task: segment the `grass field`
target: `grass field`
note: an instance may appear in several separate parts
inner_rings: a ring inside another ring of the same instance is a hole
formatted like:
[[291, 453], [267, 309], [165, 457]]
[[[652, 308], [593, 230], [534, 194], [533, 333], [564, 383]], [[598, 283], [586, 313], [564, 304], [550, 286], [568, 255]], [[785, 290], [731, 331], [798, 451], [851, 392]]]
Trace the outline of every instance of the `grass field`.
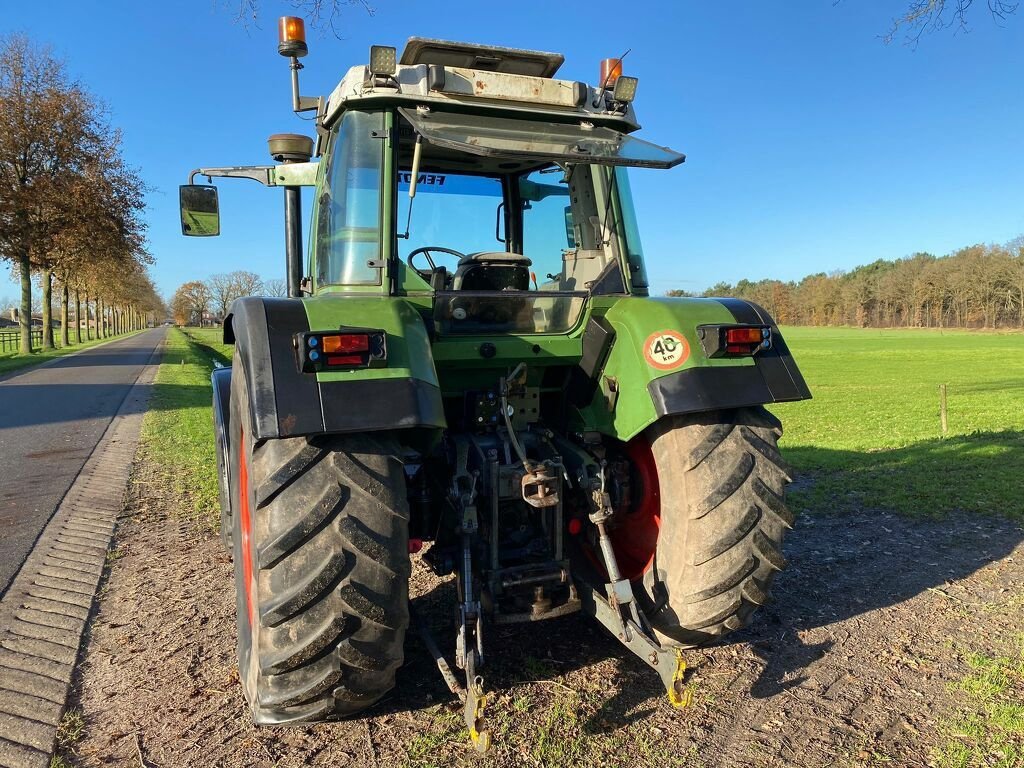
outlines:
[[[870, 508], [920, 515], [957, 511], [1003, 514], [1024, 520], [1024, 499], [1018, 489], [1024, 469], [1024, 335], [926, 331], [789, 328], [783, 332], [815, 397], [810, 401], [772, 406], [785, 425], [783, 452], [799, 474], [790, 498], [799, 512], [831, 513]], [[216, 489], [208, 375], [216, 362], [230, 365], [231, 347], [221, 343], [221, 329], [172, 329], [157, 384], [153, 411], [146, 421], [145, 438], [148, 446], [174, 474], [193, 502], [192, 513], [216, 521]], [[949, 433], [943, 438], [940, 427], [938, 386], [947, 384]]]
[[67, 347], [60, 347], [59, 332], [55, 332], [55, 342], [58, 346], [55, 350], [39, 351], [26, 355], [10, 352], [0, 354], [0, 375], [22, 368], [38, 364], [53, 358], [62, 356], [118, 338], [124, 338], [132, 333], [124, 334], [119, 336], [102, 339], [83, 340], [81, 344], [71, 344]]
[[230, 365], [232, 347], [221, 344], [221, 329], [189, 329], [188, 333], [172, 327], [168, 332], [162, 363], [155, 381], [153, 395], [142, 428], [142, 449], [146, 458], [152, 461], [179, 495], [185, 512], [203, 526], [216, 530], [219, 523], [218, 495], [211, 409], [210, 375], [216, 363]]
[[[1024, 499], [1018, 490], [1024, 468], [1024, 335], [927, 331], [788, 328], [783, 331], [815, 398], [810, 401], [772, 406], [786, 427], [782, 448], [801, 476], [791, 496], [798, 511], [837, 512], [853, 509], [883, 509], [912, 514], [938, 514], [957, 511], [1004, 514], [1024, 520]], [[939, 411], [939, 384], [947, 384], [949, 433], [942, 438]]]

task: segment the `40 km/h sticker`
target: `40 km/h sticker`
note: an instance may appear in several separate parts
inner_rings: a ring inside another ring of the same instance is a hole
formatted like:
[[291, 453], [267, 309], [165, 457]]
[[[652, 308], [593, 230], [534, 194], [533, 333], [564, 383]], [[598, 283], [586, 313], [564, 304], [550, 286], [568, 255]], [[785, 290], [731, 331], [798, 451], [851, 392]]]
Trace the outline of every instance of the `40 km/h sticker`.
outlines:
[[688, 359], [690, 351], [687, 341], [680, 333], [670, 330], [665, 330], [654, 333], [646, 340], [644, 348], [644, 356], [649, 365], [660, 370], [671, 370], [680, 366]]

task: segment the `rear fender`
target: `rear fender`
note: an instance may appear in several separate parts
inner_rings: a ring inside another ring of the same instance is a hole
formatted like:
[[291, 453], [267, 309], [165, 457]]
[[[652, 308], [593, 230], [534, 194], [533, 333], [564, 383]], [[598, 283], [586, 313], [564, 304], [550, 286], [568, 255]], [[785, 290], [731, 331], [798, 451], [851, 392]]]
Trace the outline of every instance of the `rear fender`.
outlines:
[[[445, 427], [441, 396], [431, 356], [429, 340], [420, 315], [402, 299], [351, 297], [294, 299], [268, 299], [249, 297], [233, 301], [224, 325], [224, 342], [236, 344], [238, 364], [245, 367], [256, 440], [327, 433], [344, 433], [424, 427], [433, 429]], [[332, 373], [304, 373], [299, 370], [293, 345], [294, 334], [309, 331], [329, 331], [344, 326], [383, 329], [387, 334], [387, 367]]]
[[[811, 395], [772, 317], [755, 303], [734, 299], [655, 299], [632, 297], [619, 300], [602, 316], [593, 318], [584, 337], [583, 366], [590, 365], [583, 378], [589, 382], [590, 392], [576, 393], [577, 403], [586, 403], [576, 411], [583, 429], [593, 429], [627, 441], [659, 419], [674, 415], [806, 399]], [[772, 335], [772, 347], [751, 357], [708, 358], [698, 338], [698, 326], [727, 324], [769, 325]], [[667, 360], [658, 354], [658, 343], [666, 338], [683, 340], [680, 352]]]

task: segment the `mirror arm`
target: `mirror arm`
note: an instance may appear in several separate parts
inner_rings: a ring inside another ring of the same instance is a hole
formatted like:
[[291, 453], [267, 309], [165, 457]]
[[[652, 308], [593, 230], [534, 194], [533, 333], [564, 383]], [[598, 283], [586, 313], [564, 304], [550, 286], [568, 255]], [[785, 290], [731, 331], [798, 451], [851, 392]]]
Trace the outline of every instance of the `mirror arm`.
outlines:
[[189, 176], [189, 184], [194, 184], [194, 176], [218, 177], [249, 178], [266, 186], [274, 186], [273, 179], [274, 166], [232, 166], [230, 167], [202, 168], [194, 169]]

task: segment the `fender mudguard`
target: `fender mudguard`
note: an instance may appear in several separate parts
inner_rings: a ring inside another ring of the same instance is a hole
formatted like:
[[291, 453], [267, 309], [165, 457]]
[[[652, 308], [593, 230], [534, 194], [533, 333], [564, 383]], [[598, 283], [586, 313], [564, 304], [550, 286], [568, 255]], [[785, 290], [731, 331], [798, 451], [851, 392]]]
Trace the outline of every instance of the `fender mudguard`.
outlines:
[[219, 500], [223, 517], [230, 514], [230, 477], [229, 447], [231, 367], [218, 367], [211, 373], [213, 417], [215, 441], [216, 440]]
[[[674, 415], [807, 399], [812, 396], [773, 318], [755, 303], [736, 299], [658, 298], [631, 298], [617, 300], [604, 314], [593, 316], [584, 335], [583, 359], [580, 364], [592, 386], [578, 412], [583, 428], [594, 429], [627, 441], [659, 419]], [[772, 347], [751, 357], [708, 358], [700, 341], [699, 326], [732, 324], [768, 325], [771, 329]], [[666, 334], [683, 340], [683, 353], [667, 364], [653, 355], [653, 346]]]
[[[224, 342], [236, 345], [236, 362], [245, 368], [256, 439], [265, 439], [329, 433], [345, 433], [419, 427], [445, 427], [441, 395], [431, 359], [428, 338], [420, 315], [403, 301], [374, 298], [278, 299], [248, 297], [234, 300], [224, 321]], [[388, 367], [329, 374], [304, 373], [299, 370], [293, 345], [294, 334], [312, 330], [332, 330], [342, 326], [382, 328], [388, 335]], [[317, 318], [317, 325], [311, 328], [310, 315]], [[419, 361], [414, 369], [409, 361], [415, 358]]]

